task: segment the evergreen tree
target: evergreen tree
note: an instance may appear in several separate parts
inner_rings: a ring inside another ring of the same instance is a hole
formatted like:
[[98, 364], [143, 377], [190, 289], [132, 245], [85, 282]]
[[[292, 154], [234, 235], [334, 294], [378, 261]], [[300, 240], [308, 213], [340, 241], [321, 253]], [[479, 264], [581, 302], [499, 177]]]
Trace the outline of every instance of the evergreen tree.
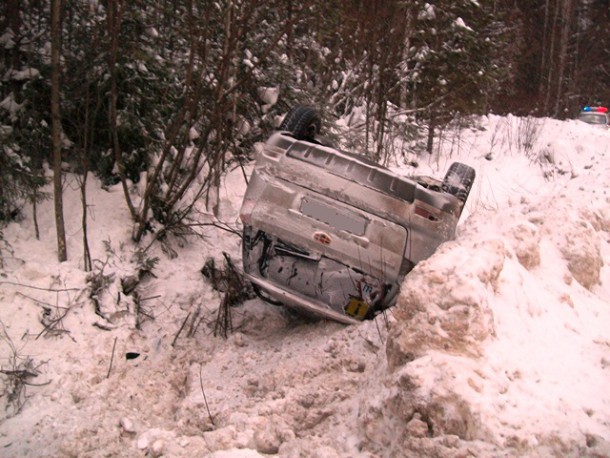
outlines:
[[[134, 220], [134, 239], [139, 240], [152, 230], [157, 238], [181, 224], [200, 199], [214, 211], [221, 174], [233, 164], [249, 160], [254, 142], [263, 140], [295, 103], [318, 107], [328, 127], [337, 116], [348, 117], [351, 128], [364, 129], [364, 140], [354, 148], [384, 163], [392, 153], [393, 135], [418, 136], [421, 126], [428, 126], [430, 151], [436, 130], [458, 117], [495, 111], [523, 114], [539, 109], [538, 113], [562, 116], [576, 111], [581, 103], [603, 102], [608, 96], [608, 0], [546, 0], [505, 2], [397, 0], [261, 1], [161, 0], [107, 0], [100, 2], [77, 0], [64, 3], [62, 18], [62, 65], [60, 101], [62, 159], [77, 173], [95, 172], [107, 186], [121, 183]], [[51, 161], [51, 123], [50, 6], [48, 2], [7, 0], [0, 13], [4, 32], [0, 37], [0, 140], [0, 218], [7, 218], [26, 202], [38, 198], [44, 181], [43, 164]], [[132, 185], [147, 177], [144, 194], [133, 193]]]
[[48, 5], [12, 0], [8, 0], [0, 11], [0, 22], [3, 32], [0, 38], [0, 219], [0, 225], [19, 214], [25, 202], [30, 201], [34, 203], [47, 196], [39, 190], [46, 183], [43, 167], [44, 160], [50, 157], [50, 75], [49, 66], [39, 54], [31, 52], [36, 49], [43, 49], [48, 24], [49, 12]]

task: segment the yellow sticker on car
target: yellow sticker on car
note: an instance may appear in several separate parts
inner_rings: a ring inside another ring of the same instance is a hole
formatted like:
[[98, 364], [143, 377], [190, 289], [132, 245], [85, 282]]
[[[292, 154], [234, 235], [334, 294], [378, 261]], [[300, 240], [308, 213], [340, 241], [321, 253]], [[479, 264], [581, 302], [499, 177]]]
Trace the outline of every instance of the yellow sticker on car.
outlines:
[[344, 309], [346, 314], [358, 319], [364, 319], [368, 310], [369, 306], [366, 302], [358, 298], [351, 298], [347, 304]]

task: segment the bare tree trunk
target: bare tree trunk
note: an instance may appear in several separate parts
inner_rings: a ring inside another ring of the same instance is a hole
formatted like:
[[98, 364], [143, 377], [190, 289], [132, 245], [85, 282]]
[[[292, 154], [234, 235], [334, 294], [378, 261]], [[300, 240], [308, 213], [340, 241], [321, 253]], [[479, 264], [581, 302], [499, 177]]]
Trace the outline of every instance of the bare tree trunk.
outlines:
[[117, 77], [117, 62], [119, 42], [119, 34], [122, 17], [123, 0], [108, 0], [107, 13], [108, 34], [111, 40], [109, 54], [108, 53], [110, 76], [110, 83], [111, 87], [110, 96], [109, 119], [111, 131], [113, 152], [127, 205], [133, 220], [137, 220], [137, 214], [129, 193], [126, 181], [125, 170], [118, 134], [117, 119], [117, 102], [118, 98]]
[[287, 0], [287, 10], [286, 12], [287, 16], [285, 24], [286, 30], [286, 54], [289, 59], [293, 58], [292, 57], [293, 35], [293, 7], [292, 0]]
[[434, 153], [433, 152], [434, 138], [435, 133], [434, 135], [436, 124], [435, 126], [436, 122], [435, 115], [433, 111], [431, 111], [430, 114], [428, 130], [427, 141], [426, 151], [430, 154]]
[[89, 86], [87, 87], [85, 96], [86, 100], [86, 104], [82, 144], [81, 153], [81, 161], [83, 168], [82, 179], [80, 183], [82, 214], [83, 248], [83, 257], [84, 269], [87, 273], [92, 270], [92, 262], [89, 244], [88, 241], [88, 227], [87, 212], [88, 208], [86, 187], [89, 170], [89, 161], [88, 156], [89, 148], [89, 118], [90, 96]]
[[31, 198], [32, 203], [33, 223], [34, 221], [35, 236], [37, 240], [40, 240], [40, 234], [37, 216], [37, 194], [35, 190]]
[[[4, 15], [5, 21], [2, 25], [4, 29], [10, 28], [15, 36], [19, 36], [21, 27], [20, 0], [7, 0], [4, 9]], [[18, 48], [11, 53], [11, 62], [5, 62], [6, 66], [11, 66], [16, 70], [20, 65]]]
[[547, 36], [549, 28], [549, 10], [550, 0], [546, 0], [544, 10], [544, 24], [543, 28], [541, 49], [540, 62], [540, 67], [539, 72], [540, 78], [538, 94], [540, 95], [544, 94], [544, 76], [546, 71], [547, 61], [551, 61], [547, 55]]
[[551, 26], [550, 46], [548, 54], [547, 79], [546, 77], [547, 82], [545, 94], [544, 114], [548, 115], [550, 111], [551, 99], [553, 91], [553, 75], [556, 69], [553, 64], [555, 57], [555, 51], [557, 30], [560, 16], [559, 11], [559, 5], [555, 5], [554, 17]]
[[[404, 74], [402, 71], [400, 74], [400, 78], [405, 80], [400, 84], [400, 108], [405, 109], [409, 108], [409, 83], [405, 77], [405, 73], [409, 72], [407, 65], [411, 40], [409, 35], [407, 35], [403, 46], [401, 52], [401, 61], [404, 66]], [[406, 27], [410, 27], [410, 14], [409, 16]]]
[[570, 70], [569, 73], [569, 81], [567, 91], [568, 104], [571, 98], [577, 91], [579, 76], [580, 60], [581, 38], [581, 31], [579, 26], [582, 22], [581, 14], [582, 14], [581, 8], [577, 5], [574, 11], [575, 16], [574, 21], [576, 25], [576, 30], [574, 35], [575, 41], [573, 48], [573, 52]]
[[62, 156], [61, 153], [61, 138], [60, 97], [59, 91], [60, 79], [61, 14], [61, 8], [62, 4], [61, 0], [52, 0], [51, 23], [51, 32], [52, 36], [51, 51], [51, 103], [52, 125], [53, 165], [54, 199], [56, 229], [58, 252], [58, 260], [62, 262], [67, 260], [67, 253], [65, 229], [63, 211], [62, 176], [61, 165]]
[[83, 245], [83, 255], [84, 269], [87, 273], [92, 270], [92, 262], [88, 239], [87, 212], [87, 198], [86, 189], [88, 173], [88, 168], [87, 165], [83, 173], [82, 180], [80, 188], [81, 192], [82, 216]]
[[[371, 92], [371, 84], [365, 90], [366, 109], [365, 118], [365, 146], [364, 150], [368, 155], [369, 138], [371, 134], [372, 127], [370, 125], [372, 119], [371, 108], [371, 101], [372, 97]], [[371, 61], [370, 53], [367, 59], [368, 79], [369, 81], [373, 81], [373, 65]]]
[[564, 83], [566, 72], [566, 63], [568, 55], [568, 44], [570, 37], [569, 33], [572, 22], [572, 0], [563, 0], [562, 23], [559, 48], [559, 60], [557, 72], [557, 92], [555, 102], [553, 115], [557, 117], [559, 116], [562, 102], [565, 96]]

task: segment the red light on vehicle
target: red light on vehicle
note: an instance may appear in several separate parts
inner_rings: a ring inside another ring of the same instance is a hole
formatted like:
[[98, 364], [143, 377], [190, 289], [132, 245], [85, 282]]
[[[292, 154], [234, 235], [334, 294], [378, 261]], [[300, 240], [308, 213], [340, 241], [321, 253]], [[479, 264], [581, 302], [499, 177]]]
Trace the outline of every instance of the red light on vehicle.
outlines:
[[608, 112], [608, 108], [603, 106], [595, 107], [587, 106], [583, 108], [582, 111], [587, 112], [591, 112], [606, 113]]
[[332, 240], [329, 235], [323, 232], [315, 232], [313, 236], [314, 240], [318, 242], [323, 245], [330, 245], [330, 244]]

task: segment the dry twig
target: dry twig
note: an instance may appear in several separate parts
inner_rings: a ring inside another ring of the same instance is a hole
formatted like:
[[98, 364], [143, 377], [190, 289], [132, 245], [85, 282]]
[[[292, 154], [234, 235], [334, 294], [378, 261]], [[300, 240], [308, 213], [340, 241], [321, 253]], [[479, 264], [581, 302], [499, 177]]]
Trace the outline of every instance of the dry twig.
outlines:
[[117, 337], [115, 337], [112, 350], [111, 358], [108, 371], [107, 374], [107, 378], [109, 378], [113, 365], [113, 363], [115, 352]]
[[0, 338], [6, 342], [10, 349], [11, 353], [8, 359], [9, 369], [0, 368], [0, 373], [6, 377], [4, 385], [4, 389], [1, 395], [5, 395], [8, 402], [8, 407], [12, 407], [12, 414], [15, 415], [20, 412], [27, 399], [26, 386], [42, 386], [51, 382], [47, 382], [38, 384], [31, 383], [30, 379], [39, 375], [38, 366], [35, 366], [33, 360], [29, 357], [22, 357], [9, 335], [3, 323], [0, 321], [1, 331]]
[[46, 288], [25, 284], [20, 283], [6, 280], [1, 280], [0, 284], [6, 284], [34, 289], [43, 291], [56, 292], [81, 291], [80, 290], [79, 288], [62, 288], [64, 289], [56, 288]]
[[178, 338], [179, 337], [189, 318], [191, 314], [190, 312], [189, 312], [186, 317], [178, 331], [173, 340], [171, 345], [174, 347]]
[[200, 378], [200, 385], [204, 401], [209, 418], [212, 425], [215, 426], [214, 421], [214, 420], [210, 411], [209, 407], [205, 393], [203, 386], [202, 377], [202, 364], [200, 367], [200, 374], [199, 372]]

